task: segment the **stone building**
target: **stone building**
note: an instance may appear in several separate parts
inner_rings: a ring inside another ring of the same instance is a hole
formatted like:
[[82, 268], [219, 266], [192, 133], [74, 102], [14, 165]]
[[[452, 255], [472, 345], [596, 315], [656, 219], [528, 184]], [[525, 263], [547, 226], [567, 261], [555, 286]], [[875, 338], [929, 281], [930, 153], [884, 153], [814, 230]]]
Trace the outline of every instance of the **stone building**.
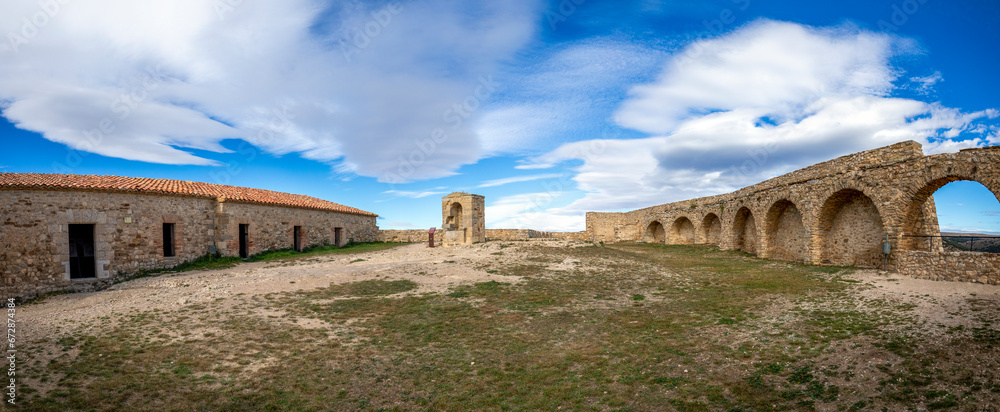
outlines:
[[0, 173], [0, 282], [5, 296], [27, 297], [63, 289], [87, 290], [141, 270], [165, 268], [211, 253], [245, 257], [268, 250], [288, 248], [302, 249], [317, 244], [345, 245], [350, 242], [377, 241], [376, 214], [312, 197], [257, 189], [175, 180], [107, 176]]
[[[664, 204], [622, 213], [587, 213], [587, 236], [589, 240], [602, 242], [637, 241], [676, 244], [711, 244], [727, 250], [741, 250], [765, 258], [807, 263], [877, 268], [882, 267], [915, 277], [1000, 284], [1000, 254], [968, 252], [945, 252], [942, 247], [939, 232], [933, 193], [947, 183], [963, 180], [980, 182], [1000, 200], [1000, 146], [963, 150], [957, 153], [925, 156], [918, 142], [908, 141], [881, 148], [849, 155], [814, 165], [726, 194]], [[890, 244], [889, 256], [883, 255], [883, 241]]]
[[467, 245], [486, 241], [485, 218], [485, 207], [484, 196], [459, 192], [455, 192], [443, 197], [442, 204], [443, 228], [445, 232], [443, 246]]

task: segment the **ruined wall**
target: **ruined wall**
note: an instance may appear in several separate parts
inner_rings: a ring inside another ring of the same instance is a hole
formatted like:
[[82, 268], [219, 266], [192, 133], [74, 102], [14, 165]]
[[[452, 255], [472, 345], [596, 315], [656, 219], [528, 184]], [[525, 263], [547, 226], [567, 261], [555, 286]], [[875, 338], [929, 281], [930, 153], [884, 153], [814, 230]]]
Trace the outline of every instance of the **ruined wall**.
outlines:
[[445, 230], [443, 242], [444, 246], [463, 244], [472, 244], [486, 241], [485, 222], [485, 202], [483, 196], [461, 192], [454, 192], [442, 198], [442, 226]]
[[[800, 169], [730, 193], [658, 205], [627, 212], [587, 212], [587, 235], [589, 240], [607, 242], [630, 241], [655, 241], [646, 231], [654, 221], [667, 227], [684, 217], [694, 224], [696, 243], [717, 244], [721, 249], [746, 251], [765, 257], [816, 264], [856, 265], [862, 267], [882, 267], [881, 245], [887, 234], [893, 251], [916, 250], [941, 251], [940, 241], [913, 238], [909, 236], [939, 233], [932, 194], [945, 184], [959, 180], [977, 181], [987, 187], [1000, 199], [1000, 146], [963, 150], [957, 153], [924, 156], [919, 143], [908, 141], [885, 147], [849, 155]], [[890, 268], [898, 255], [894, 253], [889, 255]]]

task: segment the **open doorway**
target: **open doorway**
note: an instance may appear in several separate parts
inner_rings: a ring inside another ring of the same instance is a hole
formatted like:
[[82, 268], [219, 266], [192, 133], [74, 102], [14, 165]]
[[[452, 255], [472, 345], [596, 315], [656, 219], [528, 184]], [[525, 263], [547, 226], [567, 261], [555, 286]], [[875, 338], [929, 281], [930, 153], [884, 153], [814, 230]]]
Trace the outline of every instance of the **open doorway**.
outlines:
[[96, 268], [94, 230], [94, 224], [69, 224], [69, 238], [70, 272], [70, 279], [83, 279], [96, 277]]
[[249, 255], [249, 224], [239, 224], [239, 256], [242, 258], [247, 258]]
[[338, 247], [342, 246], [342, 228], [336, 227], [338, 228], [334, 228], [334, 244]]
[[163, 238], [162, 242], [163, 248], [163, 257], [175, 257], [175, 224], [171, 223], [163, 223], [162, 228], [162, 232]]
[[300, 252], [302, 251], [301, 238], [301, 226], [293, 226], [293, 247], [295, 251]]

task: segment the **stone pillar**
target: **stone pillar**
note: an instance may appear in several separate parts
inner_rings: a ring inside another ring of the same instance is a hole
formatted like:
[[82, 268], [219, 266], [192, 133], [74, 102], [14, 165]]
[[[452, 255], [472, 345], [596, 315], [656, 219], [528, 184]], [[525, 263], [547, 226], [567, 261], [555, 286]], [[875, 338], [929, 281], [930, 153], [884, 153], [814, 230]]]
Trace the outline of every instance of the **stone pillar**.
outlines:
[[445, 231], [442, 246], [468, 245], [476, 243], [485, 242], [485, 207], [484, 196], [459, 192], [455, 192], [442, 198], [442, 210], [443, 222], [442, 226]]

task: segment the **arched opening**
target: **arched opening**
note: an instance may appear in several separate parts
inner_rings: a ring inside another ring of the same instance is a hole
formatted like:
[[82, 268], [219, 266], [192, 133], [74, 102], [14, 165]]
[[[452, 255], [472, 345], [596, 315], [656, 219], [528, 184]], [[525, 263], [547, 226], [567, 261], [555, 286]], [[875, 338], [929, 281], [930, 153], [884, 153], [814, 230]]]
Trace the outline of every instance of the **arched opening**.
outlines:
[[702, 227], [705, 237], [705, 243], [718, 246], [721, 238], [721, 221], [715, 213], [710, 213], [705, 216], [702, 223]]
[[461, 203], [452, 203], [447, 220], [447, 224], [450, 226], [445, 229], [458, 230], [462, 228], [463, 212]]
[[686, 217], [681, 217], [675, 220], [671, 228], [670, 239], [671, 244], [683, 244], [685, 245], [694, 244], [695, 238], [695, 229], [693, 223]]
[[845, 189], [835, 193], [826, 200], [820, 212], [819, 223], [821, 263], [844, 266], [871, 267], [881, 267], [883, 260], [881, 244], [886, 234], [880, 213], [872, 200], [860, 190]]
[[666, 239], [666, 233], [664, 228], [662, 224], [657, 221], [653, 221], [647, 226], [644, 238], [644, 242], [659, 243], [665, 243]]
[[908, 205], [904, 219], [902, 247], [907, 250], [930, 251], [968, 251], [1000, 253], [1000, 239], [976, 239], [973, 235], [1000, 236], [1000, 202], [995, 194], [979, 182], [958, 177], [946, 177], [928, 183], [915, 194]]
[[755, 220], [753, 215], [747, 207], [743, 207], [738, 211], [734, 220], [734, 249], [753, 254], [757, 254], [757, 233]]
[[776, 202], [769, 210], [767, 216], [767, 232], [768, 239], [767, 246], [768, 250], [767, 257], [772, 259], [802, 262], [806, 261], [807, 255], [807, 239], [801, 213], [791, 201], [786, 199]]

